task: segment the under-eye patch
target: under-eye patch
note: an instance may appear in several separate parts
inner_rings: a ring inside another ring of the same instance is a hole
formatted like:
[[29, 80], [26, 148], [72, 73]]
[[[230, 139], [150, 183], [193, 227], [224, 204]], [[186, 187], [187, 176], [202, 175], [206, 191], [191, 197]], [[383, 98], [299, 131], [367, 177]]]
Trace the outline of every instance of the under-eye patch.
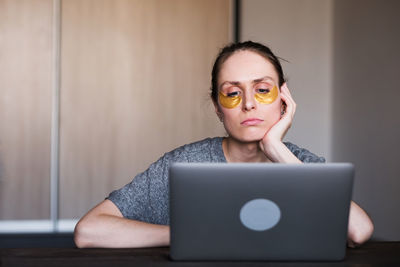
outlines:
[[267, 92], [259, 92], [255, 93], [255, 100], [260, 103], [263, 104], [270, 104], [274, 102], [278, 96], [278, 90], [277, 86], [275, 86], [270, 90], [265, 91]]
[[[277, 86], [275, 86], [271, 89], [258, 89], [258, 90], [254, 95], [255, 100], [260, 103], [263, 104], [270, 104], [274, 102], [278, 96], [278, 90]], [[242, 97], [239, 93], [235, 95], [225, 95], [224, 93], [220, 92], [219, 93], [219, 99], [220, 103], [223, 107], [231, 109], [236, 107], [239, 106], [242, 101]]]
[[235, 95], [233, 96], [225, 95], [221, 92], [219, 92], [219, 99], [220, 103], [223, 107], [231, 109], [236, 107], [241, 103], [242, 99], [241, 95]]

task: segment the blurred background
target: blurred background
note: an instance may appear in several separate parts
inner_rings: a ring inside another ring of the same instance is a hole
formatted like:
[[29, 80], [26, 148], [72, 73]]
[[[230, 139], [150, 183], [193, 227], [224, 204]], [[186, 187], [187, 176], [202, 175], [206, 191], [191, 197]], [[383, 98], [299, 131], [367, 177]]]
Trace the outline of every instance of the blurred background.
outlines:
[[212, 64], [220, 48], [229, 42], [251, 40], [265, 43], [281, 58], [291, 91], [298, 105], [295, 121], [286, 139], [324, 157], [330, 162], [352, 162], [357, 166], [353, 199], [367, 211], [375, 223], [374, 240], [400, 240], [400, 215], [398, 211], [400, 180], [399, 148], [400, 118], [396, 104], [399, 98], [400, 26], [400, 1], [391, 0], [107, 0], [0, 0], [0, 234], [32, 233], [71, 233], [77, 220], [112, 191], [123, 186], [166, 152], [184, 144], [208, 137], [225, 135], [224, 129], [217, 119], [209, 95]]

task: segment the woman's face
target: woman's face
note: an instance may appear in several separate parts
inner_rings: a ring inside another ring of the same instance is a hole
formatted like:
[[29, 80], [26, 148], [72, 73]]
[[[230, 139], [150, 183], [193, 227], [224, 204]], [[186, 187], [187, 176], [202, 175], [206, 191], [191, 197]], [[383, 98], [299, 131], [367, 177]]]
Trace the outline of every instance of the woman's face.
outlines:
[[218, 79], [218, 88], [219, 92], [218, 101], [216, 108], [217, 115], [222, 118], [223, 123], [226, 130], [230, 136], [242, 142], [251, 142], [261, 140], [270, 128], [279, 121], [281, 112], [281, 102], [278, 75], [273, 66], [268, 60], [256, 53], [251, 51], [239, 51], [232, 55], [222, 64]]

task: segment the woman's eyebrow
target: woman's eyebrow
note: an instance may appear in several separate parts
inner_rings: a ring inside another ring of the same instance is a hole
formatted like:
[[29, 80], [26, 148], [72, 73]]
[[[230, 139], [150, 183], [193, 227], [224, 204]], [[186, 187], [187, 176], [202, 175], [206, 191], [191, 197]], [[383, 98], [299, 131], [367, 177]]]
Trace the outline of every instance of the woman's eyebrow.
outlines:
[[229, 84], [234, 85], [236, 86], [241, 84], [241, 82], [237, 81], [227, 81], [223, 82], [220, 86], [221, 89], [225, 84]]
[[253, 80], [252, 83], [258, 83], [264, 81], [269, 80], [273, 81], [272, 77], [269, 76], [266, 76], [262, 77], [263, 78]]
[[[264, 81], [270, 80], [273, 81], [272, 77], [268, 76], [264, 76], [264, 77], [252, 80], [251, 82], [254, 84], [257, 83]], [[227, 81], [223, 82], [220, 86], [221, 89], [225, 84], [229, 84], [237, 86], [241, 84], [241, 82], [237, 81]]]

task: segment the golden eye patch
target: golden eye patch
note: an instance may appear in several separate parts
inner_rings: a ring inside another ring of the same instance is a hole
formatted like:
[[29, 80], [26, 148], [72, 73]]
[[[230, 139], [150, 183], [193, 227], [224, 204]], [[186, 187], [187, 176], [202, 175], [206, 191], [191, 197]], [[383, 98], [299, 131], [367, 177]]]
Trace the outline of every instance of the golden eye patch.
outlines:
[[241, 95], [230, 96], [226, 95], [225, 95], [221, 92], [219, 92], [219, 100], [221, 104], [223, 107], [231, 109], [236, 107], [241, 103], [242, 99]]
[[255, 93], [255, 97], [256, 101], [262, 104], [270, 104], [274, 102], [278, 96], [278, 90], [277, 86], [274, 86], [269, 92], [261, 93], [259, 92]]
[[[257, 91], [254, 95], [255, 100], [260, 103], [263, 104], [270, 104], [274, 102], [278, 96], [278, 90], [277, 86], [275, 86], [271, 89], [258, 89], [261, 90], [265, 90], [265, 92], [263, 92]], [[239, 93], [236, 95], [225, 95], [224, 93], [220, 92], [219, 93], [219, 99], [220, 103], [223, 107], [228, 108], [230, 109], [235, 108], [240, 105], [242, 101], [242, 97]]]

